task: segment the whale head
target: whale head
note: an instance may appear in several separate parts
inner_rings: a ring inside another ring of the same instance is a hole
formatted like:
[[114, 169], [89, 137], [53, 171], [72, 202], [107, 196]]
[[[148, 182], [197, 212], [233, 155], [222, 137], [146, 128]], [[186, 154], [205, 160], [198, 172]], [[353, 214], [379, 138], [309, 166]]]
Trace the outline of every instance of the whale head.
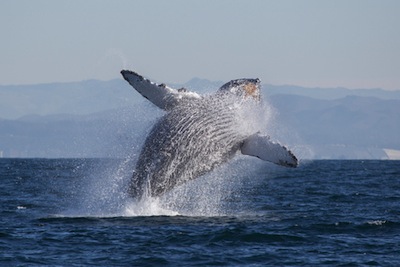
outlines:
[[260, 86], [260, 80], [258, 79], [251, 79], [243, 78], [245, 79], [240, 79], [232, 80], [221, 86], [218, 92], [223, 93], [229, 92], [241, 97], [245, 98], [249, 97], [253, 97], [255, 100], [260, 101], [261, 95]]

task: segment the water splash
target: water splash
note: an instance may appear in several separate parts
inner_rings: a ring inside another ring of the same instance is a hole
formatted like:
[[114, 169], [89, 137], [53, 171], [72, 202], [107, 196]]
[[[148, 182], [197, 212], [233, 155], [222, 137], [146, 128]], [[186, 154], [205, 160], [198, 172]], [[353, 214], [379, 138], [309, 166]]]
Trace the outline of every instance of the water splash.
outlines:
[[[244, 212], [240, 209], [245, 208], [235, 195], [240, 195], [240, 188], [244, 179], [250, 179], [254, 173], [243, 161], [236, 159], [217, 168], [211, 172], [192, 181], [181, 184], [159, 197], [146, 197], [137, 202], [127, 195], [127, 188], [138, 157], [131, 157], [117, 164], [97, 166], [91, 169], [87, 178], [88, 182], [83, 186], [81, 198], [76, 201], [77, 205], [65, 214], [71, 216], [97, 216], [101, 217], [128, 216], [173, 216], [177, 215], [192, 216], [231, 216]], [[247, 136], [256, 132], [268, 133], [273, 124], [274, 110], [265, 102], [262, 106], [249, 102], [235, 108], [236, 122], [233, 126], [237, 135]], [[208, 162], [194, 162], [194, 164], [205, 164]], [[190, 157], [193, 153], [188, 153], [186, 157]], [[139, 151], [135, 151], [136, 156]]]
[[164, 203], [162, 203], [160, 198], [147, 198], [140, 201], [131, 200], [127, 202], [123, 211], [122, 216], [130, 216], [128, 217], [137, 216], [175, 216], [180, 215], [179, 212], [164, 207]]
[[85, 173], [77, 186], [76, 190], [79, 192], [75, 198], [71, 201], [69, 209], [63, 212], [64, 216], [79, 217], [84, 216], [105, 217], [122, 216], [121, 210], [122, 211], [128, 198], [125, 188], [129, 177], [126, 170], [134, 168], [130, 157], [122, 161], [109, 159], [100, 159], [88, 161], [85, 165]]
[[252, 178], [250, 182], [255, 184], [260, 181], [255, 181], [254, 176], [254, 171], [245, 171], [248, 166], [242, 159], [236, 158], [230, 163], [224, 165], [210, 173], [175, 188], [160, 197], [145, 197], [139, 201], [131, 200], [127, 202], [123, 216], [173, 216], [177, 215], [184, 216], [206, 217], [225, 216], [236, 216], [247, 212], [242, 210], [243, 206], [243, 196], [241, 190], [242, 183], [244, 179]]

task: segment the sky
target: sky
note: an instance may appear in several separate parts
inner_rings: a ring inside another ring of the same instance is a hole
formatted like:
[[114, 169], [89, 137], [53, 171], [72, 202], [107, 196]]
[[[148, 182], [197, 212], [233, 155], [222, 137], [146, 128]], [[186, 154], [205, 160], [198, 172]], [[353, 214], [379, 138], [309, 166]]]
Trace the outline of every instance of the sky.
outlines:
[[400, 0], [339, 0], [331, 1], [309, 0], [282, 0], [278, 1], [258, 0], [167, 0], [126, 1], [76, 0], [2, 0], [0, 6], [0, 85], [45, 83], [78, 81], [92, 79], [107, 80], [120, 78], [120, 69], [131, 69], [155, 81], [170, 83], [183, 83], [195, 77], [218, 81], [225, 81], [244, 77], [261, 79], [263, 83], [279, 85], [293, 85], [315, 87], [380, 88], [400, 91]]

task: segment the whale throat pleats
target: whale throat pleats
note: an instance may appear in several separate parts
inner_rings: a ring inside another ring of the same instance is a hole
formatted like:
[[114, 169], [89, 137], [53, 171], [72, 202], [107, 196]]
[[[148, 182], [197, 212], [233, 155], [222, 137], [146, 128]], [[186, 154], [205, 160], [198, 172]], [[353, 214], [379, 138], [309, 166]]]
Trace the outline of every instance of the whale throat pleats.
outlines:
[[236, 111], [232, 106], [232, 98], [225, 96], [215, 98], [206, 98], [199, 101], [195, 101], [179, 106], [161, 118], [153, 128], [146, 140], [131, 183], [131, 191], [133, 195], [140, 195], [158, 196], [173, 188], [210, 171], [231, 158], [239, 148], [240, 143], [246, 138], [237, 132], [238, 124]]

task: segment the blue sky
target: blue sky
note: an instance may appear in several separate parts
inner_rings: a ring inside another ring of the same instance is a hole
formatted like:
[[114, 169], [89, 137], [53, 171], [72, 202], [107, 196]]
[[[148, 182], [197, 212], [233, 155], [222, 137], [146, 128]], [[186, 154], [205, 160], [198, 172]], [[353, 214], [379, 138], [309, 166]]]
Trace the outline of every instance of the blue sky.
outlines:
[[119, 71], [123, 68], [129, 68], [160, 82], [185, 82], [194, 77], [223, 81], [244, 77], [258, 77], [265, 83], [280, 85], [285, 84], [316, 87], [381, 88], [400, 91], [400, 1], [394, 0], [343, 0], [329, 1], [309, 0], [299, 1], [236, 0], [196, 1], [187, 0], [111, 1], [89, 0], [81, 1], [5, 0], [0, 2], [0, 85], [78, 81], [89, 79], [106, 80], [120, 78]]

